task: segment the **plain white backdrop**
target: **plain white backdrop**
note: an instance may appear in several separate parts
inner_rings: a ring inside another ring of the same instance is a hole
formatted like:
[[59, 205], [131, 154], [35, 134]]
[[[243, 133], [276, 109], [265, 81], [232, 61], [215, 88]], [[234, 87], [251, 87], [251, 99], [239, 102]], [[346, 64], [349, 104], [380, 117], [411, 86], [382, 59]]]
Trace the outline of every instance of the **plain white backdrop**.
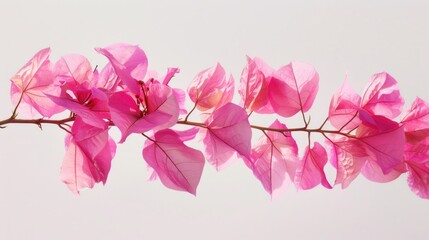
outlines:
[[[181, 67], [181, 73], [171, 81], [174, 86], [184, 88], [197, 72], [219, 62], [238, 80], [247, 55], [260, 57], [276, 69], [295, 59], [313, 64], [320, 74], [320, 90], [311, 113], [314, 124], [320, 124], [326, 116], [330, 99], [347, 74], [352, 85], [358, 92], [362, 92], [371, 75], [385, 70], [396, 78], [408, 107], [417, 95], [428, 101], [429, 73], [429, 5], [424, 1], [225, 1], [83, 1], [0, 1], [0, 119], [8, 118], [13, 108], [9, 99], [10, 77], [23, 66], [34, 53], [49, 45], [52, 49], [52, 62], [67, 53], [79, 53], [88, 57], [95, 67], [107, 62], [92, 49], [117, 42], [126, 42], [140, 45], [148, 55], [150, 68], [162, 72], [169, 66]], [[0, 130], [0, 239], [229, 239], [428, 239], [429, 201], [420, 199], [409, 190], [404, 176], [389, 184], [377, 184], [360, 177], [345, 190], [338, 188], [329, 190], [319, 187], [309, 191], [297, 192], [292, 187], [276, 201], [272, 201], [242, 162], [238, 161], [222, 172], [217, 172], [207, 164], [196, 197], [186, 193], [169, 190], [159, 182], [149, 182], [145, 163], [141, 156], [143, 138], [134, 136], [119, 146], [107, 184], [82, 193], [80, 197], [74, 196], [59, 179], [59, 170], [64, 152], [63, 146], [64, 132], [53, 126], [46, 126], [41, 132], [36, 126], [12, 125]], [[271, 123], [259, 120], [263, 125]]]

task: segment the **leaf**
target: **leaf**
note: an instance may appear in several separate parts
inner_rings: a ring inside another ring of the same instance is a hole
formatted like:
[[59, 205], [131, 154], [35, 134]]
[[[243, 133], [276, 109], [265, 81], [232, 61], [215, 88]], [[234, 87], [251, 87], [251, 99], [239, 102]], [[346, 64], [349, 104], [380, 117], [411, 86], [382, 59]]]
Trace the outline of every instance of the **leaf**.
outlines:
[[360, 120], [358, 116], [359, 105], [361, 101], [361, 97], [352, 89], [347, 80], [346, 80], [341, 87], [335, 94], [332, 98], [329, 109], [329, 120], [332, 125], [333, 126], [338, 129], [351, 130], [356, 128], [360, 124]]
[[179, 135], [171, 129], [166, 129], [155, 132], [153, 139], [147, 139], [143, 151], [143, 157], [150, 167], [153, 168], [157, 175], [165, 186], [171, 189], [182, 191], [186, 191], [194, 195], [196, 194], [196, 189], [201, 177], [204, 165], [204, 157], [201, 152], [185, 145]]
[[[297, 155], [298, 153], [298, 149], [295, 141], [289, 132], [284, 134], [277, 132], [269, 131], [266, 135], [260, 138], [257, 144], [252, 149], [250, 160], [245, 160], [245, 162], [262, 184], [265, 190], [274, 198], [278, 197], [285, 189], [287, 183], [294, 179], [298, 159]], [[287, 130], [285, 125], [276, 120], [273, 124], [270, 125], [270, 128], [282, 129]]]
[[110, 169], [112, 160], [116, 151], [116, 146], [113, 140], [108, 136], [107, 129], [102, 129], [87, 125], [81, 120], [77, 118], [72, 128], [72, 135], [68, 134], [66, 137], [66, 154], [62, 163], [60, 177], [70, 190], [76, 194], [79, 194], [79, 191], [84, 188], [92, 188], [96, 183], [101, 182], [105, 185]]
[[255, 61], [247, 56], [247, 65], [243, 70], [241, 74], [239, 93], [245, 109], [249, 112], [256, 110], [268, 104], [268, 86], [269, 82], [266, 81], [263, 73], [259, 70], [257, 65]]
[[232, 100], [233, 95], [234, 91], [234, 81], [232, 75], [227, 82], [225, 71], [221, 65], [217, 64], [215, 67], [209, 68], [202, 71], [193, 79], [189, 86], [187, 90], [191, 100], [196, 104], [197, 108], [201, 111], [207, 111], [216, 109], [221, 107]]
[[105, 48], [96, 48], [96, 51], [103, 55], [107, 57], [114, 68], [116, 73], [129, 90], [136, 95], [140, 95], [141, 90], [138, 81], [143, 80], [146, 74], [148, 65], [148, 61], [146, 55], [143, 50], [136, 45], [132, 45], [120, 43], [109, 46]]
[[161, 111], [156, 111], [154, 108], [154, 111], [147, 115], [143, 115], [136, 101], [130, 96], [128, 92], [118, 92], [111, 95], [109, 99], [109, 104], [111, 119], [121, 132], [122, 136], [121, 135], [120, 143], [124, 142], [128, 136], [132, 133], [141, 133], [146, 132], [164, 124], [172, 118], [172, 115]]
[[300, 111], [305, 112], [309, 110], [313, 103], [317, 93], [318, 89], [319, 76], [313, 66], [303, 63], [297, 62], [293, 62], [281, 68], [274, 73], [269, 86], [269, 100], [275, 112], [284, 117], [291, 117]]
[[299, 163], [295, 177], [295, 183], [298, 189], [308, 190], [316, 186], [321, 183], [325, 188], [331, 189], [332, 187], [327, 180], [326, 176], [323, 169], [327, 162], [327, 154], [325, 149], [316, 141], [311, 149], [308, 145], [305, 150], [305, 153], [302, 159]]
[[214, 111], [206, 121], [205, 123], [206, 127], [206, 133], [203, 139], [204, 146], [208, 162], [216, 167], [217, 170], [221, 170], [236, 152], [245, 158], [250, 158], [251, 146], [251, 130], [246, 111], [242, 108], [232, 103], [227, 103], [226, 105]]
[[381, 115], [387, 118], [392, 119], [396, 117], [401, 113], [404, 102], [404, 100], [401, 96], [399, 90], [398, 85], [395, 79], [386, 72], [384, 72], [373, 75], [371, 81], [364, 92], [362, 98], [361, 107], [373, 115]]
[[33, 117], [38, 113], [45, 117], [49, 117], [64, 110], [64, 109], [58, 106], [47, 97], [46, 94], [55, 95], [59, 95], [59, 90], [61, 90], [54, 85], [54, 80], [49, 59], [50, 50], [49, 48], [45, 48], [36, 53], [11, 79], [11, 89], [10, 91], [12, 103], [16, 106], [19, 102], [18, 110], [21, 114]]

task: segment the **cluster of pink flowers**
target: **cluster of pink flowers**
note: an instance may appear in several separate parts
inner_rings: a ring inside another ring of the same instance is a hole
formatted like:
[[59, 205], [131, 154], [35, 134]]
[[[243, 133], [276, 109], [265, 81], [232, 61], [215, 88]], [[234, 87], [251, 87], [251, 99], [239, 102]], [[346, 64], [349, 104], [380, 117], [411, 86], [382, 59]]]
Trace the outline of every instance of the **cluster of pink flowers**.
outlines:
[[[117, 127], [121, 133], [120, 143], [124, 143], [130, 134], [141, 134], [145, 139], [142, 155], [152, 171], [151, 178], [160, 180], [166, 187], [195, 194], [206, 161], [219, 170], [226, 166], [231, 160], [239, 158], [249, 167], [268, 193], [276, 198], [290, 181], [299, 189], [311, 189], [320, 184], [327, 188], [339, 184], [345, 189], [360, 173], [369, 180], [377, 182], [390, 182], [404, 173], [408, 173], [408, 183], [412, 191], [422, 198], [429, 198], [429, 104], [418, 97], [400, 120], [394, 121], [402, 112], [404, 102], [394, 78], [386, 73], [375, 74], [362, 95], [356, 94], [346, 82], [333, 96], [326, 121], [318, 128], [310, 128], [306, 116], [314, 101], [318, 90], [319, 76], [313, 66], [298, 62], [293, 62], [276, 70], [272, 68], [259, 58], [247, 58], [247, 64], [242, 72], [238, 89], [241, 100], [239, 104], [231, 103], [235, 90], [232, 76], [228, 77], [220, 64], [202, 71], [191, 81], [186, 93], [195, 106], [189, 112], [185, 107], [186, 91], [168, 86], [179, 68], [169, 68], [163, 77], [148, 69], [148, 62], [144, 51], [135, 45], [116, 44], [103, 48], [96, 48], [97, 52], [107, 57], [108, 63], [101, 71], [95, 70], [84, 56], [74, 54], [64, 56], [53, 65], [49, 59], [50, 49], [40, 50], [11, 80], [11, 96], [15, 109], [11, 117], [0, 122], [0, 127], [14, 123], [55, 124], [67, 132], [65, 143], [66, 152], [61, 169], [61, 178], [72, 192], [77, 193], [84, 188], [91, 188], [97, 183], [106, 182], [116, 150], [116, 143], [109, 135], [109, 128]], [[277, 119], [268, 126], [254, 126], [249, 121], [250, 114], [264, 114], [275, 115]], [[308, 132], [308, 144], [300, 157], [297, 144], [292, 135], [297, 132]], [[303, 118], [303, 128], [287, 128], [284, 120], [300, 113]], [[336, 178], [331, 181], [327, 179], [324, 168], [328, 162], [337, 170]], [[185, 143], [198, 135], [202, 140], [203, 150], [193, 148]], [[188, 116], [197, 109], [201, 116], [202, 122], [189, 121]], [[262, 137], [252, 146], [251, 140], [253, 131], [263, 132]], [[52, 118], [66, 109], [71, 113], [65, 118], [59, 119]], [[323, 142], [311, 141], [312, 134], [320, 134], [325, 138]], [[189, 127], [185, 130], [176, 128], [177, 124]], [[20, 117], [27, 115], [30, 119], [18, 118], [18, 112]]]

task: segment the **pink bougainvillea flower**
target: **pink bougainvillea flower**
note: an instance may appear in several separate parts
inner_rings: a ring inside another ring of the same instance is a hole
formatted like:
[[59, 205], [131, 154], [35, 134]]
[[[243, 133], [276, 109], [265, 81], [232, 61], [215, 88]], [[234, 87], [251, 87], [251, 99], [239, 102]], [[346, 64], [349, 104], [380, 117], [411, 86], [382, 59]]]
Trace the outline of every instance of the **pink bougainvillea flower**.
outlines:
[[332, 187], [327, 180], [324, 170], [324, 167], [328, 161], [327, 157], [327, 153], [323, 146], [316, 141], [311, 149], [309, 146], [306, 147], [304, 156], [299, 162], [295, 177], [295, 183], [298, 189], [307, 190], [315, 187], [321, 183], [325, 187], [330, 189]]
[[[256, 145], [252, 149], [250, 158], [245, 160], [245, 162], [262, 184], [265, 190], [274, 198], [278, 197], [285, 189], [287, 182], [293, 181], [297, 165], [298, 157], [297, 158], [298, 151], [297, 144], [289, 132], [284, 134], [277, 132], [269, 131], [266, 135], [260, 138]], [[282, 129], [288, 130], [285, 125], [276, 120], [273, 124], [272, 123], [269, 128]]]
[[260, 109], [268, 104], [268, 87], [269, 83], [266, 79], [264, 74], [258, 67], [257, 63], [251, 58], [247, 57], [247, 65], [243, 70], [241, 74], [240, 85], [238, 90], [241, 97], [242, 103], [245, 109], [249, 112]]
[[129, 91], [137, 95], [140, 95], [140, 87], [138, 81], [143, 80], [145, 76], [147, 71], [148, 63], [146, 55], [143, 50], [136, 45], [132, 45], [120, 43], [111, 45], [105, 48], [96, 48], [96, 51], [102, 54], [107, 57], [114, 68], [116, 73], [124, 84], [126, 85]]
[[419, 197], [429, 199], [429, 104], [420, 98], [416, 98], [412, 105], [405, 115], [401, 122], [404, 127], [406, 137], [405, 152], [405, 161], [408, 171], [408, 184], [412, 191], [418, 195]]
[[331, 100], [329, 111], [329, 120], [332, 125], [333, 126], [338, 129], [347, 130], [355, 129], [360, 123], [360, 120], [358, 116], [358, 111], [360, 108], [361, 97], [352, 89], [347, 80], [343, 84], [341, 88], [335, 93]]
[[232, 100], [234, 91], [234, 81], [231, 75], [228, 81], [225, 74], [225, 71], [221, 65], [217, 64], [215, 67], [209, 68], [202, 71], [194, 78], [188, 88], [188, 93], [191, 99], [196, 105], [199, 110], [202, 111], [214, 110], [221, 107]]
[[73, 96], [72, 96], [66, 92], [62, 92], [61, 96], [59, 97], [48, 95], [50, 99], [58, 105], [63, 107], [71, 111], [81, 117], [85, 123], [89, 124], [93, 126], [98, 127], [105, 125], [105, 120], [110, 118], [108, 103], [108, 98], [104, 92], [97, 88], [87, 89], [81, 87], [77, 87], [74, 92]]
[[270, 82], [269, 89], [269, 100], [275, 112], [284, 117], [290, 117], [301, 111], [304, 112], [308, 111], [312, 105], [316, 96], [318, 89], [319, 76], [313, 66], [304, 63], [296, 62], [292, 62], [273, 73], [273, 76]]
[[[166, 129], [157, 131], [151, 139], [146, 140], [144, 149], [143, 150], [143, 157], [150, 167], [155, 171], [156, 175], [166, 187], [181, 191], [186, 191], [194, 195], [196, 194], [196, 189], [201, 177], [204, 165], [204, 157], [201, 152], [185, 145], [180, 135], [174, 131], [169, 129]], [[196, 133], [193, 129], [191, 135], [195, 136]], [[189, 134], [185, 134], [185, 138], [189, 137]]]
[[171, 119], [172, 115], [168, 113], [160, 111], [155, 111], [150, 114], [146, 115], [142, 110], [134, 98], [127, 92], [117, 92], [110, 96], [109, 103], [111, 118], [113, 122], [120, 130], [122, 135], [120, 143], [124, 142], [128, 136], [132, 133], [142, 133], [151, 130], [160, 125]]
[[236, 152], [245, 158], [249, 158], [251, 151], [251, 130], [246, 111], [242, 108], [232, 103], [227, 103], [226, 105], [214, 111], [206, 121], [205, 124], [207, 129], [203, 129], [203, 135], [205, 133], [203, 140], [207, 159], [209, 163], [215, 166], [217, 170], [221, 170]]
[[110, 169], [112, 160], [116, 151], [116, 146], [113, 140], [108, 135], [107, 125], [103, 128], [99, 128], [86, 124], [78, 117], [75, 121], [72, 128], [71, 133], [66, 136], [65, 147], [66, 145], [66, 154], [62, 164], [60, 178], [74, 194], [79, 194], [79, 191], [84, 188], [92, 188], [96, 183], [101, 182], [105, 185]]
[[399, 90], [398, 85], [395, 79], [386, 72], [384, 72], [373, 75], [371, 81], [364, 92], [361, 103], [361, 108], [367, 111], [373, 115], [381, 115], [386, 117], [392, 119], [396, 117], [401, 113], [404, 101], [400, 94]]
[[19, 113], [33, 117], [38, 113], [44, 117], [49, 117], [64, 110], [59, 106], [48, 98], [45, 94], [55, 95], [59, 95], [59, 89], [54, 84], [54, 80], [49, 59], [50, 50], [49, 48], [45, 48], [36, 53], [33, 58], [28, 61], [11, 79], [11, 91], [10, 89], [12, 103], [15, 105], [19, 104], [18, 109]]

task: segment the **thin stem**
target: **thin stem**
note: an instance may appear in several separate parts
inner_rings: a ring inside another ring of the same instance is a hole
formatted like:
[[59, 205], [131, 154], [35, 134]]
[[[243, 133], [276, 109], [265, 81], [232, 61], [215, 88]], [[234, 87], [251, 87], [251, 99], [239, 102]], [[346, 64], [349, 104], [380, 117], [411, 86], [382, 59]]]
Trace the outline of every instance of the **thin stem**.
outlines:
[[358, 112], [357, 110], [354, 115], [346, 124], [341, 127], [338, 131], [342, 131], [348, 124], [352, 122], [355, 117], [357, 116]]
[[23, 98], [23, 96], [24, 92], [22, 92], [20, 96], [19, 100], [13, 111], [11, 116], [10, 119], [15, 119], [17, 115], [17, 110]]
[[40, 129], [42, 126], [42, 124], [51, 124], [56, 125], [62, 129], [68, 132], [70, 132], [69, 130], [64, 127], [64, 126], [71, 127], [66, 123], [74, 121], [76, 117], [72, 116], [64, 119], [55, 120], [49, 119], [42, 119], [44, 118], [36, 119], [21, 119], [11, 118], [0, 121], [0, 127], [4, 128], [6, 124], [34, 124], [38, 126]]
[[191, 110], [186, 116], [184, 120], [184, 122], [187, 122], [188, 118], [191, 114], [196, 108], [197, 104], [197, 103], [196, 101], [192, 109]]

